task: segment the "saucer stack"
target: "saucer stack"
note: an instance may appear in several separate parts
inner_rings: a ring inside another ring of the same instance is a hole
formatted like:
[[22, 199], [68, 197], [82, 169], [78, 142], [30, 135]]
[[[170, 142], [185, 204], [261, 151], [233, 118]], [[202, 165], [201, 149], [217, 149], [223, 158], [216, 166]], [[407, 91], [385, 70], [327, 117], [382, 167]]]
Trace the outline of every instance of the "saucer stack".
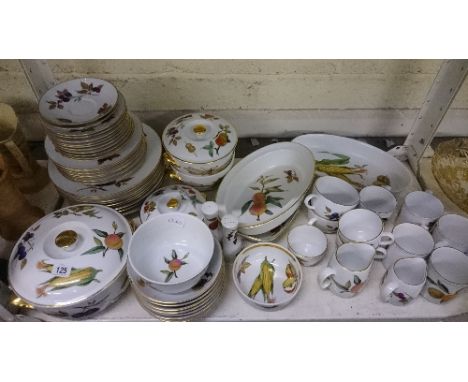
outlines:
[[49, 159], [49, 175], [60, 193], [72, 203], [94, 203], [107, 205], [126, 215], [135, 214], [143, 198], [158, 186], [164, 174], [164, 169], [161, 163], [161, 142], [156, 133], [127, 110], [125, 99], [117, 89], [107, 81], [93, 78], [85, 78], [64, 82], [54, 87], [44, 94], [39, 103], [39, 110], [47, 131], [45, 146]]

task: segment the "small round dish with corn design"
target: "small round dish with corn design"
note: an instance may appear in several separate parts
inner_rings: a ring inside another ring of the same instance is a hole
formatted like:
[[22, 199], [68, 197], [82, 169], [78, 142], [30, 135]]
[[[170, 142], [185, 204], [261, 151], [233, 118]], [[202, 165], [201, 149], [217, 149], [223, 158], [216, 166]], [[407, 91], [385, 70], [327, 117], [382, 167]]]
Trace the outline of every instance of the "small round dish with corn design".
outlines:
[[245, 248], [236, 258], [232, 268], [234, 284], [241, 297], [250, 304], [258, 308], [272, 310], [277, 310], [283, 308], [288, 304], [297, 296], [302, 284], [302, 272], [300, 264], [294, 255], [285, 248], [280, 245], [272, 243], [257, 243]]

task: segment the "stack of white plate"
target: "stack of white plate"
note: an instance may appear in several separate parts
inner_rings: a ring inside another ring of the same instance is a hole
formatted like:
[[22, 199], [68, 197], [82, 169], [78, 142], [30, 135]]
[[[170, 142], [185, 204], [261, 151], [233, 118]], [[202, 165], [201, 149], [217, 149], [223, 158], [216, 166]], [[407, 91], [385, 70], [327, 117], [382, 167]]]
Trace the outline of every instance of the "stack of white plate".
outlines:
[[143, 199], [158, 186], [163, 177], [164, 170], [160, 160], [162, 151], [160, 139], [152, 129], [142, 124], [136, 116], [128, 112], [124, 98], [113, 85], [106, 81], [93, 78], [84, 78], [68, 81], [57, 85], [44, 94], [39, 103], [39, 110], [47, 130], [45, 148], [49, 158], [49, 175], [60, 193], [72, 203], [97, 203], [107, 205], [126, 215], [136, 214]]

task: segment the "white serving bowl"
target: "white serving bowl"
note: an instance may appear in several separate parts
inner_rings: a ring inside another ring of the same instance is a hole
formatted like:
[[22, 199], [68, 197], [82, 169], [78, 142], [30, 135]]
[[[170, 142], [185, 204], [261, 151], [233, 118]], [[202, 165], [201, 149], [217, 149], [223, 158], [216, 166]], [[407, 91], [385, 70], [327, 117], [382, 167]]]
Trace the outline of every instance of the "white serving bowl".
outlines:
[[203, 191], [214, 189], [217, 184], [229, 171], [233, 167], [235, 160], [234, 154], [232, 155], [230, 163], [221, 171], [217, 173], [209, 175], [195, 175], [179, 171], [175, 168], [171, 166], [171, 171], [168, 175], [173, 179], [174, 179]]
[[212, 234], [208, 227], [199, 219], [190, 215], [176, 212], [154, 216], [156, 217], [143, 223], [136, 231], [130, 242], [128, 260], [129, 274], [134, 282], [138, 281], [131, 276], [136, 275], [147, 283], [150, 287], [166, 293], [178, 293], [189, 289], [199, 281], [208, 267], [214, 251], [214, 243]]
[[324, 233], [319, 229], [312, 225], [315, 221], [312, 219], [309, 223], [297, 226], [291, 229], [287, 237], [288, 246], [291, 251], [298, 259], [303, 266], [313, 266], [319, 263], [323, 259], [326, 254], [327, 246], [327, 239]]
[[234, 284], [241, 297], [250, 304], [258, 308], [278, 310], [282, 308], [291, 302], [297, 294], [300, 289], [302, 282], [302, 272], [300, 264], [293, 254], [283, 247], [277, 244], [271, 243], [257, 243], [243, 249], [236, 258], [232, 268]]

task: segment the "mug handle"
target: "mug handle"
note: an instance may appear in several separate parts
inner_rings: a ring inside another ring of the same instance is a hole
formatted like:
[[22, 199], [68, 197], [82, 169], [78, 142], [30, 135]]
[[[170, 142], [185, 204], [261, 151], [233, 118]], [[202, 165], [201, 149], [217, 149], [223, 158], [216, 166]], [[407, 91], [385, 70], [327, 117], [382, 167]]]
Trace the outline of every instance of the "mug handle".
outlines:
[[28, 161], [21, 150], [20, 149], [13, 141], [9, 141], [4, 143], [5, 146], [12, 156], [13, 156], [20, 166], [25, 176], [32, 176], [33, 173]]
[[446, 240], [442, 240], [440, 241], [436, 243], [435, 242], [434, 249], [437, 249], [441, 247], [449, 247], [450, 245]]
[[326, 267], [319, 272], [318, 276], [318, 280], [319, 284], [322, 289], [327, 289], [330, 285], [331, 283], [330, 278], [331, 276], [336, 274], [336, 271], [329, 267]]
[[398, 286], [398, 285], [396, 282], [392, 281], [388, 283], [382, 285], [380, 291], [380, 295], [382, 299], [384, 302], [388, 302], [390, 299], [390, 297], [393, 292]]
[[389, 246], [394, 243], [394, 236], [392, 233], [388, 232], [383, 232], [380, 239], [379, 246]]
[[316, 196], [318, 195], [312, 194], [309, 195], [305, 197], [307, 198], [304, 199], [304, 203], [307, 208], [311, 210], [315, 210], [315, 208], [311, 202], [318, 197]]
[[307, 225], [313, 226], [317, 221], [317, 218], [313, 217], [315, 218], [311, 218], [307, 223]]
[[385, 248], [379, 247], [374, 251], [376, 252], [374, 258], [374, 259], [379, 260], [383, 260], [383, 257], [384, 259], [387, 253], [387, 250]]

